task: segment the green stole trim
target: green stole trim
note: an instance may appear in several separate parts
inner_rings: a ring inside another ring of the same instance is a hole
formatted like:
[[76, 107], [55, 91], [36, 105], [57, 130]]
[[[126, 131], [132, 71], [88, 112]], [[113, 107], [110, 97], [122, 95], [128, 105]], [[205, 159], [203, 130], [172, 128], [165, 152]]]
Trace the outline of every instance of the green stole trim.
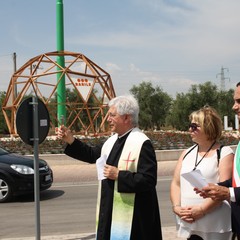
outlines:
[[240, 142], [239, 142], [236, 149], [234, 159], [232, 179], [232, 187], [239, 187], [240, 185], [240, 163], [239, 165], [240, 161]]
[[[115, 181], [114, 191], [113, 208], [112, 217], [111, 236], [111, 240], [129, 240], [130, 238], [132, 223], [134, 207], [135, 197], [135, 193], [122, 193], [118, 192], [118, 180]], [[138, 161], [142, 145], [148, 138], [140, 129], [134, 128], [130, 133], [126, 140], [118, 163], [118, 167], [120, 171], [122, 170], [126, 171], [137, 172]], [[114, 135], [107, 140], [102, 149], [102, 154], [109, 154], [114, 144], [117, 139], [117, 135]], [[97, 216], [98, 218], [100, 198], [101, 188], [101, 184], [99, 184]]]

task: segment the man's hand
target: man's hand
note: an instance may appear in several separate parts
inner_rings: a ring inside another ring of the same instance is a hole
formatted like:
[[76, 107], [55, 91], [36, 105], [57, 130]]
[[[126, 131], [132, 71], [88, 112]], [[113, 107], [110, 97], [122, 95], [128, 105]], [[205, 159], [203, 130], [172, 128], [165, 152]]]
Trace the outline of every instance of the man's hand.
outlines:
[[230, 193], [229, 188], [222, 186], [217, 185], [210, 183], [208, 186], [204, 187], [200, 190], [196, 188], [194, 189], [196, 193], [200, 194], [203, 198], [211, 198], [213, 200], [223, 201], [224, 200], [230, 200]]
[[55, 128], [55, 131], [57, 135], [57, 138], [62, 140], [71, 145], [74, 142], [74, 138], [72, 133], [68, 128], [63, 125], [62, 124], [59, 128]]
[[104, 177], [105, 177], [112, 180], [116, 180], [118, 177], [118, 175], [119, 171], [117, 167], [106, 164], [104, 167]]

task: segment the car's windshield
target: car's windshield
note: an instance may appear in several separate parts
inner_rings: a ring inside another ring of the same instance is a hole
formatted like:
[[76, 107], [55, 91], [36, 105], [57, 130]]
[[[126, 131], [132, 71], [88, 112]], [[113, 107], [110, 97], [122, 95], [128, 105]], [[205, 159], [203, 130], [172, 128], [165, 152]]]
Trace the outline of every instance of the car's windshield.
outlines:
[[0, 148], [0, 155], [3, 155], [8, 154], [10, 153], [2, 148]]

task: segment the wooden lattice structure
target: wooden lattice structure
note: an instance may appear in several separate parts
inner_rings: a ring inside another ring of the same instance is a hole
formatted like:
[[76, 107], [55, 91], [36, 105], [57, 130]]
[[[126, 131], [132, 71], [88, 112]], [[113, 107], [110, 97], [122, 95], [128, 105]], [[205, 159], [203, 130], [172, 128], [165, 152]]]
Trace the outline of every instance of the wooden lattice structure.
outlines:
[[[63, 75], [65, 79], [66, 91], [66, 108], [67, 114], [66, 121], [66, 125], [79, 134], [89, 135], [92, 134], [106, 134], [108, 131], [106, 122], [107, 105], [110, 99], [115, 98], [115, 93], [110, 75], [87, 57], [80, 53], [64, 51], [60, 52], [50, 52], [34, 57], [27, 62], [12, 75], [3, 105], [2, 109], [10, 134], [13, 136], [17, 135], [15, 123], [16, 113], [19, 106], [26, 96], [35, 95], [44, 102], [49, 111], [51, 122], [50, 133], [54, 132], [55, 127], [59, 125], [57, 117], [57, 100], [56, 102], [57, 87]], [[64, 67], [58, 65], [56, 59], [59, 56], [64, 56], [65, 62]], [[57, 78], [59, 72], [61, 77]], [[67, 93], [71, 93], [70, 97]]]

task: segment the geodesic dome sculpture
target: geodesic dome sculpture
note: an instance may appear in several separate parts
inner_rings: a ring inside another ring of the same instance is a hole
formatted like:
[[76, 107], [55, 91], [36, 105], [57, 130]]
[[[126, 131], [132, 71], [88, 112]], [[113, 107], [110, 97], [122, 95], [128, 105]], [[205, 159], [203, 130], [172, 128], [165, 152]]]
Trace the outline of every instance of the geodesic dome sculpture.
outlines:
[[[92, 134], [108, 133], [106, 122], [107, 105], [110, 99], [115, 98], [115, 93], [110, 74], [109, 74], [95, 63], [81, 53], [70, 52], [66, 51], [56, 51], [42, 54], [31, 59], [27, 62], [12, 75], [2, 107], [3, 112], [9, 131], [12, 136], [17, 135], [15, 123], [16, 112], [23, 99], [30, 96], [36, 96], [42, 100], [48, 109], [51, 121], [50, 130], [54, 131], [55, 127], [59, 125], [59, 121], [57, 118], [57, 103], [56, 98], [57, 94], [57, 87], [63, 76], [65, 77], [66, 95], [66, 109], [67, 113], [65, 122], [67, 126], [79, 134], [87, 135]], [[64, 56], [65, 62], [65, 67], [60, 66], [55, 59], [59, 56]], [[57, 80], [57, 73], [60, 77]]]

